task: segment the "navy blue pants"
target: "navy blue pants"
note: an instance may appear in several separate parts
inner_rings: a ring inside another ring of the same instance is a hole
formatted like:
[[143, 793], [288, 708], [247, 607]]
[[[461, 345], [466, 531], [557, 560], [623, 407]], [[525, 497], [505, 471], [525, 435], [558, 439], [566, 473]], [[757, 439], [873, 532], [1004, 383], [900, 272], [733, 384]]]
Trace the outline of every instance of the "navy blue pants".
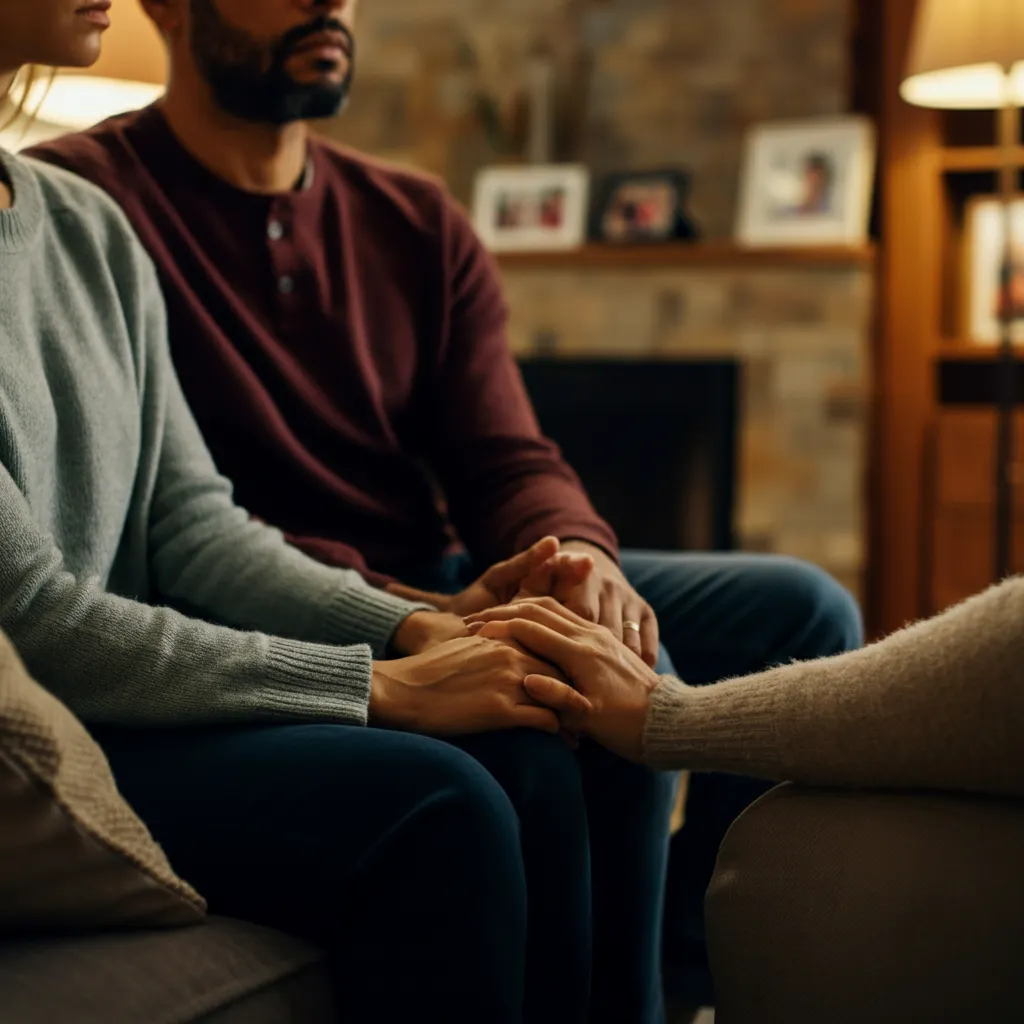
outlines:
[[[530, 1022], [656, 1022], [661, 1019], [659, 945], [674, 778], [626, 764], [590, 744], [574, 755], [556, 738], [524, 731], [478, 736], [451, 743], [390, 731], [323, 724], [179, 730], [96, 730], [124, 795], [145, 820], [177, 869], [207, 896], [212, 911], [271, 925], [324, 944], [333, 960], [346, 1021]], [[661, 619], [665, 652], [683, 677], [698, 683], [796, 658], [834, 653], [859, 643], [859, 616], [850, 598], [825, 575], [788, 560], [635, 554], [623, 560], [628, 575]], [[420, 586], [456, 588], [471, 567], [451, 562], [431, 578], [409, 578]], [[710, 832], [697, 844], [716, 851], [725, 819], [743, 808], [717, 806]]]
[[[651, 777], [650, 819], [632, 835], [612, 827], [603, 834], [608, 846], [592, 846], [595, 868], [593, 1020], [645, 1022], [661, 1021], [661, 909], [664, 903], [664, 965], [668, 990], [699, 1005], [713, 1005], [714, 997], [704, 941], [703, 902], [723, 837], [734, 819], [770, 786], [761, 780], [706, 773], [690, 779], [685, 827], [673, 838], [667, 869], [659, 829], [670, 811], [675, 792]], [[691, 685], [703, 685], [793, 661], [829, 656], [861, 646], [864, 638], [858, 604], [831, 577], [809, 564], [788, 558], [729, 554], [684, 554], [626, 551], [621, 558], [622, 569], [636, 591], [651, 605], [659, 620], [661, 639], [658, 672], [679, 676]], [[469, 584], [479, 571], [466, 556], [455, 556], [438, 565], [401, 574], [411, 585], [454, 594]], [[644, 876], [649, 884], [614, 888]], [[639, 897], [646, 901], [629, 908], [628, 901]]]

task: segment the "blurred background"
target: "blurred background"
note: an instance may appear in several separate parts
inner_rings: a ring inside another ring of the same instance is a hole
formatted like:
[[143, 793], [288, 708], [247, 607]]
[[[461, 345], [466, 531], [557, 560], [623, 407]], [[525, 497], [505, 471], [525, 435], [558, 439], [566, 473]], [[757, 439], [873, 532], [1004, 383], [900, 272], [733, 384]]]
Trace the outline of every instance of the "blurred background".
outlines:
[[[510, 339], [545, 428], [559, 441], [627, 545], [654, 548], [730, 548], [795, 555], [824, 566], [861, 599], [874, 636], [986, 587], [995, 575], [997, 533], [1012, 533], [1014, 568], [1024, 544], [1024, 515], [997, 518], [996, 468], [1016, 480], [1016, 456], [996, 446], [997, 402], [1019, 373], [1012, 345], [999, 362], [1000, 310], [1024, 315], [1024, 263], [1003, 266], [998, 172], [1011, 160], [1010, 183], [1020, 185], [1021, 147], [1001, 148], [993, 110], [933, 110], [901, 99], [927, 8], [955, 21], [975, 8], [913, 0], [364, 0], [358, 24], [356, 85], [347, 111], [316, 129], [339, 143], [440, 176], [469, 211], [500, 267], [510, 306]], [[165, 69], [160, 45], [132, 4], [124, 4], [96, 74], [138, 82], [158, 96]], [[113, 94], [86, 105], [80, 78], [57, 116], [46, 106], [28, 137], [8, 130], [4, 144], [16, 146], [139, 103]], [[943, 57], [974, 37], [951, 22], [941, 25]]]

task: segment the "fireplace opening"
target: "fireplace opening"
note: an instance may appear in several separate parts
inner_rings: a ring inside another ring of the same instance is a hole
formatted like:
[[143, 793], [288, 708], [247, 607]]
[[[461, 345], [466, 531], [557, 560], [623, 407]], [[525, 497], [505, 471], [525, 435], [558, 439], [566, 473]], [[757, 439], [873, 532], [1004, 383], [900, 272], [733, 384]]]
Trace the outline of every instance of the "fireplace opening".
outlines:
[[543, 431], [560, 445], [567, 460], [579, 474], [597, 510], [615, 529], [624, 548], [697, 551], [728, 551], [734, 548], [739, 365], [734, 361], [642, 361], [530, 359], [520, 365]]

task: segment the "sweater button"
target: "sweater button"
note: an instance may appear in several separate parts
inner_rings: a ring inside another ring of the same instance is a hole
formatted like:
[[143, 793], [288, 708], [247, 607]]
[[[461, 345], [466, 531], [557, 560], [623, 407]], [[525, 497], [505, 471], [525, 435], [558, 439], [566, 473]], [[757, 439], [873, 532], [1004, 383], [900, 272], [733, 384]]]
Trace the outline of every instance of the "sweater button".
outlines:
[[284, 237], [284, 228], [282, 224], [279, 220], [274, 219], [269, 222], [267, 232], [269, 239], [274, 242], [279, 241]]
[[278, 280], [278, 286], [279, 292], [283, 295], [290, 295], [294, 292], [295, 284], [292, 277], [285, 275]]

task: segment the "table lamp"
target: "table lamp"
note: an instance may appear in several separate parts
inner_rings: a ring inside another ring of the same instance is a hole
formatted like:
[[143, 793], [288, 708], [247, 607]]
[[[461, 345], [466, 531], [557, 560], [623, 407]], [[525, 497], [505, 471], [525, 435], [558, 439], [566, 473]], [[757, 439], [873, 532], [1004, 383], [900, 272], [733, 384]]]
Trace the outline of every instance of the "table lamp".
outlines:
[[[908, 104], [941, 109], [999, 110], [1000, 194], [1004, 211], [1006, 244], [1002, 271], [1004, 288], [1014, 268], [1012, 205], [1018, 189], [1020, 125], [1020, 111], [1024, 103], [1024, 0], [919, 0], [905, 79], [900, 94]], [[1001, 334], [998, 377], [996, 477], [995, 578], [999, 581], [1012, 573], [1014, 414], [1017, 397], [1013, 323], [1018, 318], [1011, 302], [1001, 302]]]
[[[37, 124], [30, 141], [88, 127], [108, 117], [148, 105], [162, 95], [167, 81], [167, 58], [164, 46], [155, 27], [146, 16], [137, 0], [127, 0], [115, 6], [111, 27], [104, 34], [102, 55], [95, 65], [85, 70], [62, 69], [51, 84], [47, 78], [37, 81], [27, 96], [26, 110], [33, 114]], [[13, 143], [30, 144], [24, 139], [19, 139], [16, 125], [11, 134]]]

